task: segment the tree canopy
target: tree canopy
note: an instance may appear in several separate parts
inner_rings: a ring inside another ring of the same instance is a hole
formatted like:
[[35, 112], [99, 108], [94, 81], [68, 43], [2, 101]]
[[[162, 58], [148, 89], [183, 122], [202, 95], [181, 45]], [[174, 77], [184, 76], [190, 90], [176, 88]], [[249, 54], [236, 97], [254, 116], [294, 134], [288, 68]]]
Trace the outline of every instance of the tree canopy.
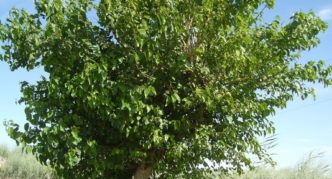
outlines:
[[18, 101], [25, 105], [26, 123], [23, 131], [13, 122], [7, 122], [7, 133], [26, 149], [32, 150], [39, 161], [56, 169], [59, 175], [68, 178], [146, 178], [153, 175], [165, 178], [181, 175], [190, 178], [201, 175], [203, 171], [218, 170], [239, 172], [248, 167], [253, 167], [252, 155], [271, 163], [271, 159], [264, 147], [259, 142], [258, 137], [273, 134], [275, 130], [269, 116], [274, 114], [276, 108], [285, 108], [288, 101], [292, 100], [294, 96], [300, 96], [304, 99], [315, 92], [309, 85], [316, 82], [331, 86], [332, 67], [324, 65], [324, 61], [310, 61], [306, 64], [299, 61], [301, 52], [317, 46], [319, 42], [317, 35], [326, 29], [327, 25], [312, 12], [296, 12], [285, 25], [278, 18], [271, 22], [264, 22], [262, 16], [264, 7], [273, 8], [274, 0], [158, 0], [34, 0], [35, 12], [29, 13], [24, 10], [12, 9], [9, 16], [5, 22], [0, 23], [1, 60], [7, 62], [12, 70], [23, 68], [30, 70], [41, 66], [48, 75], [33, 84], [21, 82], [22, 98]]

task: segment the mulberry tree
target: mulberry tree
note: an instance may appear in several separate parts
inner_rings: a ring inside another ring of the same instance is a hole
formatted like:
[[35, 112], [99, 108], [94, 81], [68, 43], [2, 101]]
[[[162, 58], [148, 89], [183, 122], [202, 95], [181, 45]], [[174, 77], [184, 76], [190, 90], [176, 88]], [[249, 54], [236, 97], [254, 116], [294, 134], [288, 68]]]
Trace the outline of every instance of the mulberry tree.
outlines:
[[297, 95], [304, 99], [315, 93], [309, 84], [318, 82], [327, 86], [331, 84], [331, 66], [326, 66], [323, 61], [311, 61], [304, 63], [300, 59], [300, 52], [316, 46], [319, 42], [317, 35], [326, 29], [328, 25], [312, 13], [296, 12], [287, 24], [282, 24], [278, 18], [271, 22], [263, 22], [262, 7], [273, 8], [273, 0], [114, 0], [34, 0], [35, 12], [29, 12], [14, 8], [5, 22], [0, 23], [1, 61], [7, 62], [11, 70], [22, 68], [29, 70], [39, 67], [44, 69], [46, 76], [32, 84], [21, 82], [22, 97], [18, 102], [25, 105], [26, 123], [22, 129], [13, 122], [6, 122], [8, 135], [27, 150], [31, 150], [40, 162], [55, 169], [59, 175], [68, 178], [146, 178], [153, 177], [172, 178], [180, 175], [190, 178], [203, 175], [204, 171], [216, 170], [241, 172], [244, 168], [253, 167], [252, 155], [263, 161], [272, 162], [268, 152], [259, 142], [258, 137], [274, 133], [273, 122], [268, 119], [279, 108], [285, 108], [287, 102]]

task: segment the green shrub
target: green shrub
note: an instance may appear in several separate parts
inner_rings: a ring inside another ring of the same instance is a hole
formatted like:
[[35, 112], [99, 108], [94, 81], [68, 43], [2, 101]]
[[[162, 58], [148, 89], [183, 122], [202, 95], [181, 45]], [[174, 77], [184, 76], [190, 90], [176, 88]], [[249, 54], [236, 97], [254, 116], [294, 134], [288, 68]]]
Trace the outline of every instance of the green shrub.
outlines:
[[33, 155], [22, 152], [22, 150], [18, 148], [12, 149], [8, 149], [8, 147], [1, 145], [0, 148], [0, 155], [2, 163], [2, 166], [0, 163], [0, 178], [3, 179], [53, 179], [57, 178], [52, 170], [48, 167], [42, 165], [35, 159]]

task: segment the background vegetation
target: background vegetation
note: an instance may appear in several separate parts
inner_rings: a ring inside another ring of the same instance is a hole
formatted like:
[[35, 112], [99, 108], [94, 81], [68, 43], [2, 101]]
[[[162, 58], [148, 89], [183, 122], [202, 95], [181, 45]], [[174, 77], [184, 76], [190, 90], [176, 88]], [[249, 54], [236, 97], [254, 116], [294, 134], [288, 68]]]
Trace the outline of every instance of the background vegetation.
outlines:
[[332, 179], [331, 166], [324, 161], [324, 157], [323, 153], [309, 153], [306, 157], [295, 166], [287, 168], [278, 169], [261, 167], [255, 170], [244, 173], [246, 174], [241, 175], [223, 176], [218, 178], [229, 179]]
[[[252, 171], [249, 171], [242, 175], [223, 175], [218, 172], [214, 174], [210, 174], [205, 177], [210, 178], [233, 179], [332, 179], [332, 170], [331, 166], [322, 161], [325, 159], [322, 153], [315, 154], [311, 153], [303, 159], [299, 164], [293, 167], [280, 169], [268, 168], [262, 167]], [[4, 145], [0, 145], [0, 179], [23, 179], [21, 178], [29, 179], [55, 179], [57, 178], [52, 170], [48, 167], [39, 164], [37, 160], [30, 154], [25, 154], [20, 148], [10, 149]]]
[[20, 148], [10, 149], [4, 145], [0, 145], [0, 178], [3, 179], [56, 179], [54, 172], [48, 167], [41, 165], [35, 158], [32, 154], [27, 154], [23, 152]]

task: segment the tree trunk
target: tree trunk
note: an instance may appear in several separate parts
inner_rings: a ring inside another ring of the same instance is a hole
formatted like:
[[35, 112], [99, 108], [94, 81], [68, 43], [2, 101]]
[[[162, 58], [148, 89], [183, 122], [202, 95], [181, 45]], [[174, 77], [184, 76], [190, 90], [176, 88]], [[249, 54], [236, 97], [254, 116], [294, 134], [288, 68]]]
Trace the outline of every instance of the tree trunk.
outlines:
[[136, 171], [133, 178], [136, 179], [149, 179], [152, 174], [152, 166], [148, 166], [143, 163], [136, 169]]

